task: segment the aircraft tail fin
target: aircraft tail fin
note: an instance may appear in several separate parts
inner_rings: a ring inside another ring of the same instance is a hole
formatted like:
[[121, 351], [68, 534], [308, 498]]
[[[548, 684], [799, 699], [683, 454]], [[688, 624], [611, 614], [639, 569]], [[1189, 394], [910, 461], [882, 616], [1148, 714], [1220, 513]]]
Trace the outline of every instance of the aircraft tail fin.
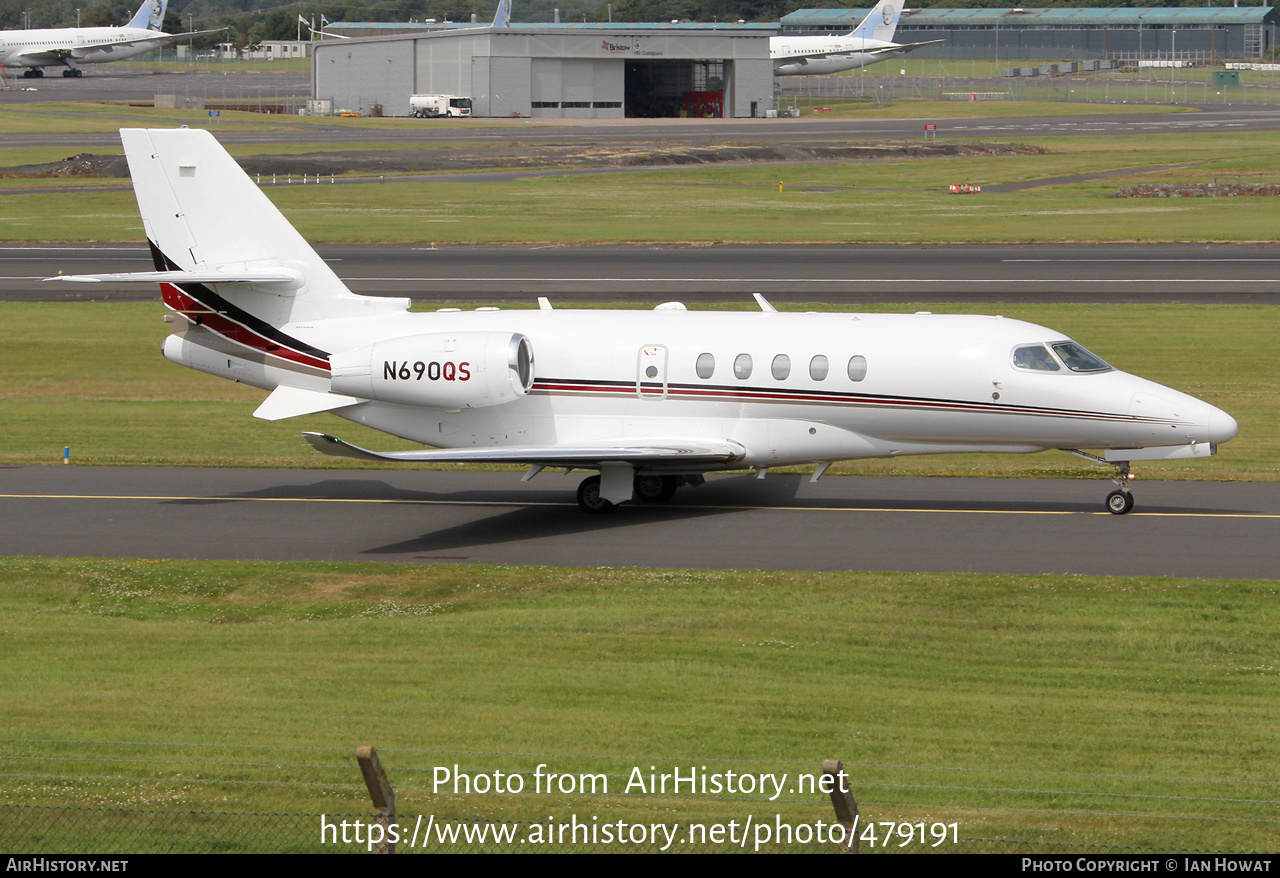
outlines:
[[849, 36], [855, 38], [873, 39], [885, 42], [892, 42], [903, 9], [898, 0], [880, 0], [867, 16]]
[[511, 13], [511, 4], [512, 0], [500, 0], [492, 24], [493, 27], [508, 27], [510, 23]]
[[168, 0], [144, 0], [131, 20], [127, 23], [126, 27], [131, 28], [163, 31], [163, 21], [166, 13]]
[[[410, 300], [367, 297], [353, 294], [207, 130], [181, 128], [156, 130], [124, 129], [120, 132], [145, 232], [151, 247], [156, 272], [192, 272], [192, 283], [166, 279], [160, 284], [167, 304], [182, 312], [191, 307], [190, 299], [216, 312], [233, 308], [273, 327], [295, 321], [371, 315], [407, 309]], [[220, 271], [227, 274], [229, 283], [213, 281]], [[281, 274], [294, 277], [293, 282], [280, 282]]]

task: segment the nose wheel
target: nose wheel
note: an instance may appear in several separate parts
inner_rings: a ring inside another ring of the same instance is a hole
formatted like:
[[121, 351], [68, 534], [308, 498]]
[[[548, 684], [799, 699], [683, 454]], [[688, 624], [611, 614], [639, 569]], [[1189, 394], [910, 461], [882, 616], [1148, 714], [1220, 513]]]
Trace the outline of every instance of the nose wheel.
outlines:
[[1134, 498], [1132, 494], [1126, 490], [1116, 490], [1107, 495], [1106, 502], [1106, 507], [1109, 512], [1113, 514], [1125, 514], [1131, 511], [1134, 506]]
[[1075, 449], [1064, 448], [1063, 451], [1088, 460], [1106, 465], [1111, 464], [1115, 470], [1111, 481], [1119, 487], [1107, 495], [1105, 502], [1105, 506], [1108, 512], [1118, 515], [1127, 514], [1134, 508], [1135, 503], [1133, 495], [1129, 492], [1129, 485], [1134, 477], [1130, 470], [1130, 463], [1126, 461], [1109, 461], [1102, 457]]

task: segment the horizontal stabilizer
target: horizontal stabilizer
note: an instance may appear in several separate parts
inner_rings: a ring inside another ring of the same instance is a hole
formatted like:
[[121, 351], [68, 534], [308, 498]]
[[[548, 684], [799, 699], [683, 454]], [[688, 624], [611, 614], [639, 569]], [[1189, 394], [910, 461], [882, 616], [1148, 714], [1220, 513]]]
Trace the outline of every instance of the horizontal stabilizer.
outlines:
[[638, 465], [677, 466], [733, 462], [744, 457], [746, 452], [743, 446], [730, 440], [705, 442], [684, 440], [668, 441], [640, 441], [614, 445], [527, 447], [478, 447], [458, 449], [387, 452], [373, 452], [350, 444], [326, 434], [307, 432], [302, 434], [313, 448], [328, 455], [383, 462], [498, 463], [593, 467], [605, 463], [629, 463]]
[[258, 408], [254, 413], [256, 418], [272, 421], [332, 410], [367, 401], [355, 397], [282, 385], [276, 388]]
[[82, 283], [98, 283], [102, 282], [119, 283], [223, 283], [300, 284], [300, 275], [282, 270], [222, 271], [214, 269], [199, 271], [158, 271], [88, 275], [61, 275], [42, 279], [46, 281], [62, 281]]

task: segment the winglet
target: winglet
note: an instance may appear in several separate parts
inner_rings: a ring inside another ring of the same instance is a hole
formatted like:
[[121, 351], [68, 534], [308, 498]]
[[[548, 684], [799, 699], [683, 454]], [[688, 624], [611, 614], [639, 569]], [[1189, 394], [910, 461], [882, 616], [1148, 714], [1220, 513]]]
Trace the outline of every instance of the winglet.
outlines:
[[753, 293], [752, 295], [762, 311], [770, 313], [776, 313], [777, 309], [763, 297], [763, 295], [759, 293]]

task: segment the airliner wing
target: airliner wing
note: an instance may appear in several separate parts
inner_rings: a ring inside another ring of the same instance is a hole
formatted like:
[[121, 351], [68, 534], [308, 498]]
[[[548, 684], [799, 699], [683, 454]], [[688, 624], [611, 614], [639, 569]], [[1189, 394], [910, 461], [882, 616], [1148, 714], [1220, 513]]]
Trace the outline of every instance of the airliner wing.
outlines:
[[922, 47], [945, 42], [945, 40], [931, 40], [914, 43], [904, 44], [898, 44], [896, 50], [900, 52], [910, 52]]
[[746, 449], [733, 440], [711, 441], [679, 439], [675, 440], [654, 439], [622, 443], [603, 443], [596, 445], [563, 445], [540, 447], [493, 447], [393, 452], [374, 452], [350, 444], [326, 434], [306, 432], [302, 435], [313, 448], [328, 455], [380, 462], [485, 463], [528, 464], [550, 466], [594, 467], [604, 463], [627, 463], [645, 465], [700, 465], [734, 462], [745, 457]]
[[118, 47], [126, 47], [142, 43], [169, 44], [192, 38], [225, 32], [226, 28], [173, 34], [166, 34], [154, 31], [135, 31], [138, 35], [119, 39], [88, 42], [74, 46], [69, 39], [66, 45], [53, 48], [32, 49], [13, 56], [14, 60], [32, 62], [45, 65], [61, 64], [68, 58], [79, 60], [92, 53], [108, 51]]
[[170, 34], [157, 33], [152, 39], [168, 44], [193, 38], [226, 32], [227, 27], [213, 29], [189, 32], [181, 32]]

